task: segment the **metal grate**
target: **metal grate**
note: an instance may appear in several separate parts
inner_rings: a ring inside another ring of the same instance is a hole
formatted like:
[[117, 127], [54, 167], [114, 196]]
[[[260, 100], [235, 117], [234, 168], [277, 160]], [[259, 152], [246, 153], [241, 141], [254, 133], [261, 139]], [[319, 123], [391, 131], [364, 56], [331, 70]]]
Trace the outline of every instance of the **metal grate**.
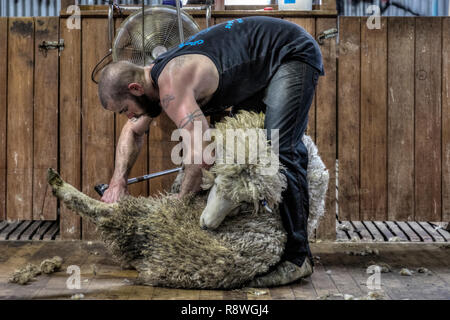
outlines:
[[433, 222], [421, 222], [409, 221], [405, 222], [391, 221], [339, 221], [338, 219], [336, 229], [337, 237], [337, 241], [368, 242], [372, 242], [376, 241], [383, 242], [424, 242], [428, 243], [439, 242], [450, 242], [450, 233], [443, 228], [443, 223]]
[[413, 242], [450, 242], [450, 235], [449, 228], [443, 228], [446, 223], [440, 222], [423, 222], [409, 221], [405, 222], [393, 221], [341, 221], [338, 216], [339, 198], [339, 161], [336, 159], [335, 173], [336, 171], [336, 231], [337, 241], [371, 242], [372, 241], [390, 241]]
[[20, 221], [0, 221], [0, 241], [9, 240], [59, 240], [59, 221], [26, 221], [22, 220]]

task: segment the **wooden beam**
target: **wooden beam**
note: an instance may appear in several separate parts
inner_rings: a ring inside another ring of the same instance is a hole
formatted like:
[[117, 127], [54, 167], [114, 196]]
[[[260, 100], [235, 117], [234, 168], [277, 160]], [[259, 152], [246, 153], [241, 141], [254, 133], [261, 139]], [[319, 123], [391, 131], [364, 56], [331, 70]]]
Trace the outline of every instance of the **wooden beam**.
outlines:
[[[254, 15], [263, 16], [288, 17], [336, 17], [337, 13], [336, 9], [330, 10], [313, 10], [309, 11], [287, 10], [282, 11], [274, 10], [269, 11], [247, 10], [234, 10], [234, 6], [228, 6], [222, 10], [218, 10], [216, 6], [212, 13], [212, 18], [223, 17], [235, 17], [256, 16]], [[83, 18], [87, 17], [92, 18], [108, 17], [108, 7], [104, 5], [80, 5], [80, 16]], [[205, 17], [205, 10], [186, 10], [192, 17]], [[126, 17], [133, 13], [135, 10], [129, 10], [126, 5], [121, 7], [122, 9], [122, 14]], [[68, 13], [64, 10], [61, 10], [60, 14], [60, 18], [65, 18], [70, 17], [73, 13]]]
[[58, 162], [58, 101], [59, 97], [58, 92], [58, 80], [59, 54], [58, 50], [54, 50], [42, 51], [38, 46], [44, 41], [58, 41], [59, 37], [59, 17], [40, 17], [35, 19], [35, 43], [34, 47], [35, 51], [34, 79], [33, 138], [33, 220], [57, 220], [57, 203], [56, 198], [52, 196], [52, 191], [47, 186], [47, 171], [48, 167], [57, 168]]
[[414, 19], [405, 19], [401, 17], [393, 17], [388, 19], [388, 88], [387, 92], [388, 106], [387, 118], [388, 122], [387, 152], [388, 166], [387, 182], [388, 200], [388, 220], [405, 221], [413, 220], [414, 216], [414, 96], [414, 81], [415, 23]]
[[442, 40], [442, 18], [421, 17], [416, 19], [415, 60], [415, 145], [414, 149], [415, 153], [414, 163], [415, 167], [415, 210], [414, 221], [442, 221], [441, 201], [442, 197], [441, 173], [442, 169], [441, 145], [442, 141], [442, 103], [441, 99], [442, 85], [442, 54], [441, 50]]
[[[82, 97], [81, 92], [81, 30], [67, 28], [67, 19], [60, 18], [60, 33], [66, 44], [65, 49], [61, 52], [60, 59], [60, 110], [64, 110], [60, 114], [60, 145], [59, 149], [60, 155], [60, 173], [65, 179], [69, 183], [79, 190], [81, 189], [81, 147], [82, 143], [81, 138], [82, 133], [81, 104]], [[75, 240], [81, 238], [81, 221], [80, 216], [61, 204], [60, 211], [60, 232], [62, 240]]]
[[60, 5], [61, 11], [65, 11], [65, 10], [68, 6], [73, 5], [75, 4], [75, 0], [60, 0], [61, 6]]
[[8, 220], [32, 220], [33, 166], [33, 109], [34, 39], [34, 18], [24, 18], [10, 17], [8, 27], [8, 66], [14, 66], [14, 72], [8, 72], [7, 113], [7, 149], [6, 153], [7, 161], [7, 188], [6, 211]]
[[3, 16], [0, 20], [0, 220], [6, 219], [6, 188], [7, 166], [7, 129], [6, 125], [7, 111], [7, 94], [8, 72], [7, 74], [8, 66], [8, 18]]
[[[336, 74], [337, 70], [336, 51], [336, 38], [326, 39], [320, 47], [322, 54], [325, 76], [320, 77], [316, 90], [316, 143], [322, 158], [329, 172], [329, 184], [326, 199], [326, 212], [316, 232], [317, 239], [336, 241], [336, 169], [336, 133], [336, 104], [337, 100], [336, 91]], [[337, 27], [337, 18], [321, 18], [316, 20], [316, 35], [326, 30]]]
[[360, 220], [359, 198], [360, 178], [360, 156], [359, 152], [360, 148], [360, 87], [361, 83], [360, 44], [360, 17], [340, 17], [340, 36], [341, 42], [339, 50], [338, 83], [338, 136], [340, 140], [338, 144], [339, 164], [339, 220], [345, 220], [356, 221]]
[[336, 4], [336, 0], [322, 0], [322, 4], [320, 6], [320, 10], [336, 10], [337, 8]]

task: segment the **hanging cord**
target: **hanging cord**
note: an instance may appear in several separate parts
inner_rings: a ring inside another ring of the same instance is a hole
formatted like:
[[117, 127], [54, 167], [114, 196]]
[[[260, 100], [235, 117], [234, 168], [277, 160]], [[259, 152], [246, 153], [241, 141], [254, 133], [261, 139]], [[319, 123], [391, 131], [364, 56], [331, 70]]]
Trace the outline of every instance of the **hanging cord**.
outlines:
[[[111, 48], [110, 48], [108, 53], [97, 63], [93, 70], [91, 74], [91, 79], [94, 83], [98, 84], [99, 83], [95, 80], [95, 76], [98, 72], [99, 71], [99, 67], [105, 60], [106, 59], [112, 55], [112, 47], [111, 30], [109, 30], [109, 35], [111, 43]], [[116, 2], [115, 0], [103, 0], [104, 3], [107, 3], [112, 6], [114, 12], [115, 9], [119, 14], [121, 19], [122, 17], [123, 19], [124, 15], [122, 9]]]
[[103, 0], [103, 2], [109, 4], [107, 5], [112, 5], [114, 9], [118, 12], [121, 18], [125, 17], [124, 16], [122, 9], [118, 3], [115, 2], [118, 0]]
[[112, 55], [112, 51], [109, 51], [96, 65], [93, 70], [91, 74], [91, 79], [94, 83], [98, 84], [98, 83], [95, 79], [95, 75], [97, 74], [99, 70], [98, 69], [101, 64], [102, 64], [105, 59]]

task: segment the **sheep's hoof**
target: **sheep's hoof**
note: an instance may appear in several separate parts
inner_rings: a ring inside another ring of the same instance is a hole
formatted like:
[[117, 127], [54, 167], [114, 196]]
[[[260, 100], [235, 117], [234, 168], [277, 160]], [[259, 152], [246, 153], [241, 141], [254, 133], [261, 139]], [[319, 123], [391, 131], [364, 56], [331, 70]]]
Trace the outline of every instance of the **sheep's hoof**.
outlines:
[[50, 185], [54, 187], [55, 186], [61, 186], [63, 185], [63, 181], [60, 176], [54, 169], [50, 168], [48, 168], [47, 176], [47, 180]]

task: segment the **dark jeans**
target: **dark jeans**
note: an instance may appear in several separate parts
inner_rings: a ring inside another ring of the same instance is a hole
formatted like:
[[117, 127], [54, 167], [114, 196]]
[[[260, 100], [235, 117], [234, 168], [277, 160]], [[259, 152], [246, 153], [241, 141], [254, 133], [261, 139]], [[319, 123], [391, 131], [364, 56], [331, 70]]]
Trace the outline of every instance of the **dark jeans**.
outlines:
[[[311, 254], [308, 241], [307, 224], [309, 212], [309, 199], [307, 179], [308, 152], [302, 141], [302, 138], [308, 122], [308, 114], [318, 80], [319, 72], [308, 64], [298, 61], [289, 61], [282, 64], [272, 78], [267, 88], [260, 95], [258, 100], [264, 103], [256, 106], [256, 110], [265, 111], [265, 126], [270, 140], [270, 129], [279, 129], [279, 151], [280, 163], [287, 168], [283, 171], [287, 179], [287, 188], [282, 194], [283, 200], [279, 208], [283, 224], [288, 236], [286, 247], [282, 260], [287, 260], [301, 266], [308, 255], [311, 259]], [[232, 111], [243, 108], [248, 109], [242, 106], [236, 106]]]

